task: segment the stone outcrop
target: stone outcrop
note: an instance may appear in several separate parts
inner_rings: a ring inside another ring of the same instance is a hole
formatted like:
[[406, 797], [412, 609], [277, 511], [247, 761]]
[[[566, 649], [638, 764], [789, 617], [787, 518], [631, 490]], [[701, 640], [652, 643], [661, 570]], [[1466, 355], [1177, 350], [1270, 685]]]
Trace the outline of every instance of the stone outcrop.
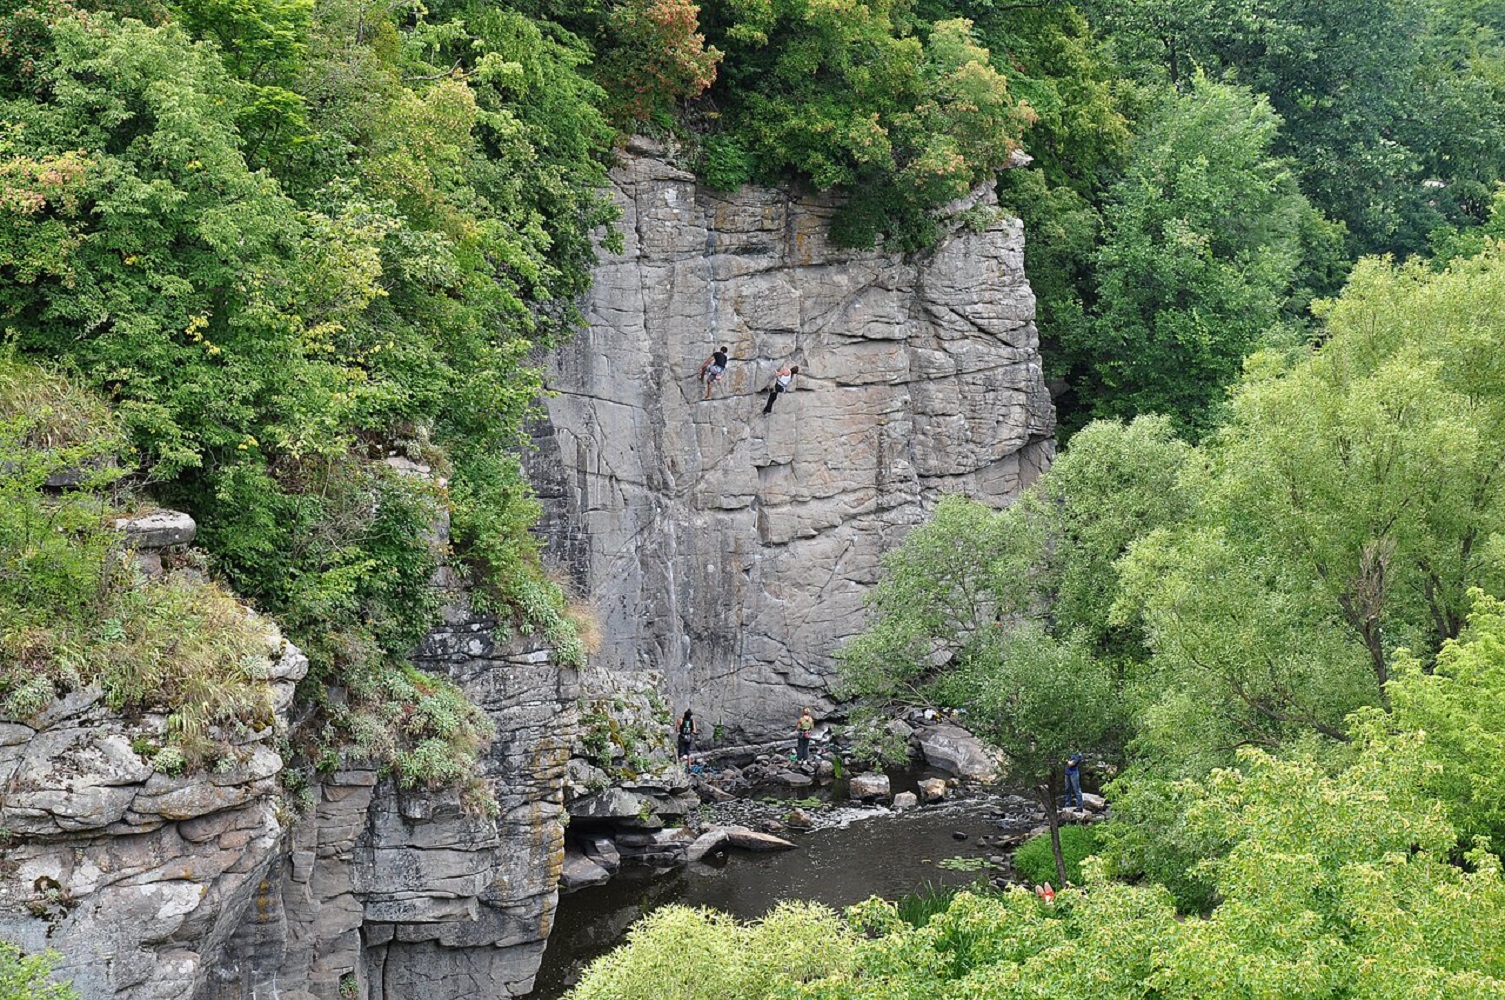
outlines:
[[[1031, 291], [1023, 273], [1023, 227], [992, 209], [990, 191], [961, 206], [980, 227], [959, 226], [932, 251], [911, 257], [837, 249], [826, 237], [831, 203], [768, 189], [715, 194], [638, 144], [611, 175], [623, 214], [624, 252], [604, 255], [584, 308], [590, 326], [549, 360], [547, 414], [529, 470], [545, 503], [549, 548], [598, 610], [605, 639], [597, 665], [616, 671], [661, 670], [675, 714], [692, 702], [703, 727], [721, 722], [725, 739], [757, 739], [788, 731], [802, 703], [828, 713], [833, 650], [862, 627], [862, 598], [877, 577], [881, 554], [897, 544], [942, 493], [957, 490], [1000, 505], [1037, 477], [1052, 458], [1053, 409], [1043, 382]], [[731, 364], [710, 401], [701, 402], [700, 364], [719, 344], [730, 347]], [[801, 365], [790, 392], [764, 417], [762, 392], [779, 366]]]
[[490, 623], [458, 616], [450, 626], [430, 634], [413, 658], [427, 671], [446, 674], [492, 717], [499, 733], [483, 760], [483, 772], [500, 808], [495, 818], [471, 814], [454, 791], [403, 790], [368, 769], [329, 774], [315, 789], [317, 800], [309, 815], [290, 829], [286, 849], [262, 880], [253, 904], [242, 911], [240, 927], [197, 1000], [250, 1000], [270, 995], [292, 1000], [329, 1000], [351, 996], [381, 1000], [454, 1000], [459, 997], [520, 995], [530, 990], [552, 921], [563, 857], [563, 776], [573, 732], [574, 674], [555, 665], [546, 652], [499, 642]]
[[[123, 719], [105, 706], [101, 690], [90, 688], [69, 694], [31, 718], [0, 720], [0, 824], [9, 832], [0, 854], [0, 937], [30, 951], [50, 947], [64, 955], [60, 975], [72, 978], [83, 998], [174, 1000], [195, 996], [249, 907], [276, 854], [286, 826], [276, 779], [282, 767], [271, 727], [229, 735], [230, 751], [209, 774], [173, 775], [156, 770], [145, 756], [152, 751], [145, 734], [161, 732], [163, 718]], [[309, 663], [297, 649], [283, 643], [269, 626], [266, 671], [269, 703], [285, 709]]]
[[1002, 768], [998, 755], [990, 750], [972, 734], [958, 725], [941, 724], [919, 728], [912, 738], [926, 764], [949, 774], [981, 782], [994, 782]]
[[[368, 767], [323, 774], [300, 805], [279, 783], [284, 766], [271, 728], [241, 736], [231, 766], [174, 777], [156, 771], [137, 749], [162, 720], [124, 720], [104, 707], [97, 689], [69, 695], [33, 719], [0, 721], [0, 823], [11, 832], [0, 853], [0, 937], [30, 950], [51, 947], [65, 955], [59, 975], [72, 978], [85, 1000], [344, 1000], [438, 1000], [528, 992], [552, 922], [563, 855], [563, 777], [573, 735], [574, 677], [545, 653], [497, 642], [489, 623], [462, 619], [428, 637], [414, 659], [426, 669], [447, 674], [493, 717], [499, 733], [484, 759], [484, 773], [500, 807], [496, 817], [472, 814], [455, 791], [403, 790]], [[274, 636], [269, 639], [269, 699], [284, 713], [308, 660]]]

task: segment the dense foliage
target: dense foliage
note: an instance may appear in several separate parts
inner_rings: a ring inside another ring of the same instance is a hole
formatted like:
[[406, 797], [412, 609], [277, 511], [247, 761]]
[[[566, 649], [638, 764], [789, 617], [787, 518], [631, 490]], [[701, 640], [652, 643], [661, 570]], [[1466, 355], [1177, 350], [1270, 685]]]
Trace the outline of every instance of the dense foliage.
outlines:
[[1208, 869], [1222, 903], [1206, 918], [1182, 919], [1163, 887], [1115, 882], [1098, 870], [1082, 888], [1062, 891], [1048, 904], [1026, 890], [963, 892], [917, 927], [901, 918], [893, 904], [874, 899], [838, 915], [809, 907], [773, 909], [760, 923], [742, 927], [724, 916], [676, 907], [657, 911], [635, 927], [627, 945], [589, 968], [572, 997], [583, 1000], [659, 995], [736, 1000], [790, 996], [829, 998], [1121, 998], [1292, 997], [1379, 1000], [1397, 997], [1495, 998], [1505, 987], [1505, 885], [1497, 856], [1465, 845], [1462, 865], [1450, 856], [1461, 845], [1436, 804], [1418, 793], [1426, 768], [1417, 755], [1417, 741], [1364, 725], [1359, 730], [1365, 747], [1337, 774], [1250, 750], [1191, 793], [1185, 821], [1195, 832], [1233, 845]]
[[969, 724], [1005, 752], [1018, 782], [1047, 782], [1069, 748], [1089, 750], [1088, 766], [1107, 764], [1113, 818], [1072, 836], [1095, 841], [1077, 872], [1062, 872], [1062, 852], [1043, 837], [1015, 857], [1030, 878], [1079, 882], [1048, 902], [1022, 889], [985, 890], [898, 908], [879, 899], [822, 919], [773, 912], [753, 929], [687, 910], [656, 914], [622, 949], [582, 978], [577, 998], [627, 996], [628, 974], [672, 964], [671, 948], [739, 947], [742, 966], [763, 971], [745, 986], [691, 968], [675, 995], [690, 997], [1308, 997], [1312, 998], [1495, 997], [1505, 993], [1501, 698], [1505, 689], [1505, 559], [1498, 479], [1505, 457], [1497, 408], [1505, 403], [1505, 251], [1493, 246], [1440, 267], [1366, 260], [1339, 299], [1319, 304], [1320, 342], [1256, 353], [1216, 429], [1195, 447], [1177, 439], [1165, 417], [1088, 425], [1038, 484], [1001, 512], [952, 496], [888, 558], [873, 597], [872, 627], [844, 651], [846, 683], [874, 709], [932, 699], [966, 708]]
[[49, 952], [38, 955], [23, 955], [19, 949], [7, 942], [0, 942], [0, 1000], [77, 1000], [78, 994], [71, 986], [48, 983], [48, 977], [57, 961], [57, 954]]
[[[540, 571], [529, 529], [538, 512], [514, 455], [541, 382], [528, 357], [569, 330], [595, 254], [590, 234], [611, 217], [601, 186], [611, 132], [598, 108], [601, 93], [578, 72], [584, 50], [514, 12], [477, 6], [432, 21], [411, 11], [356, 3], [151, 6], [113, 10], [42, 1], [0, 10], [0, 157], [7, 183], [0, 223], [0, 324], [8, 351], [65, 365], [110, 402], [123, 434], [116, 447], [134, 487], [195, 516], [214, 571], [278, 622], [313, 659], [309, 694], [346, 693], [329, 703], [322, 754], [348, 742], [412, 780], [451, 780], [467, 771], [485, 727], [461, 696], [436, 679], [412, 677], [398, 662], [434, 620], [440, 598], [431, 580], [446, 561], [473, 577], [478, 602], [546, 635], [568, 659], [581, 655], [560, 591]], [[432, 527], [443, 509], [451, 519], [454, 553], [436, 546]]]

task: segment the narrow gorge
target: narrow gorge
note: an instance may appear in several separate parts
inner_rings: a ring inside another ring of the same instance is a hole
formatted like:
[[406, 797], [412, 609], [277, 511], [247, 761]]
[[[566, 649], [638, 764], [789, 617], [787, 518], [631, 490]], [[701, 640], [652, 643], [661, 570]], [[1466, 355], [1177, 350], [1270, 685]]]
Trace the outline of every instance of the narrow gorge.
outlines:
[[[0, 719], [0, 938], [64, 955], [59, 971], [89, 1000], [453, 1000], [527, 994], [551, 929], [569, 817], [662, 826], [695, 805], [682, 780], [641, 780], [623, 796], [580, 781], [584, 718], [601, 699], [631, 702], [650, 690], [677, 714], [687, 704], [726, 742], [784, 736], [801, 704], [832, 717], [833, 652], [862, 626], [863, 600], [884, 555], [948, 491], [1001, 505], [1041, 474], [1053, 457], [1054, 412], [1043, 381], [1032, 294], [1023, 271], [1023, 225], [997, 210], [989, 188], [949, 210], [951, 232], [931, 251], [908, 257], [838, 249], [826, 238], [831, 203], [778, 190], [708, 191], [641, 140], [628, 148], [611, 178], [622, 210], [623, 251], [603, 254], [584, 311], [590, 326], [546, 360], [548, 396], [526, 464], [546, 511], [540, 528], [549, 557], [599, 619], [601, 643], [583, 672], [558, 665], [547, 650], [467, 610], [464, 593], [453, 591], [445, 622], [412, 655], [419, 669], [447, 675], [493, 718], [498, 732], [483, 765], [500, 810], [494, 818], [466, 811], [457, 793], [403, 788], [374, 769], [352, 766], [317, 774], [306, 788], [284, 770], [282, 733], [305, 722], [292, 691], [307, 662], [268, 622], [263, 672], [278, 724], [236, 735], [237, 764], [208, 774], [162, 775], [143, 762], [134, 741], [164, 721], [113, 715], [97, 690], [80, 691], [28, 718]], [[708, 402], [696, 375], [703, 358], [724, 343], [733, 361]], [[799, 364], [792, 392], [764, 417], [761, 394], [779, 366]], [[145, 555], [191, 543], [191, 527], [167, 538], [137, 538]]]

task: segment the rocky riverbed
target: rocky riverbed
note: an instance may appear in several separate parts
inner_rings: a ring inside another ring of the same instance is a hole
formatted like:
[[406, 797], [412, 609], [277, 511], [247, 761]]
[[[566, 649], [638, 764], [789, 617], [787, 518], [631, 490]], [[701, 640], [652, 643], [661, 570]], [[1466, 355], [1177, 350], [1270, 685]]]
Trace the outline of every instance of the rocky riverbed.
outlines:
[[[931, 886], [966, 885], [983, 878], [1000, 884], [1015, 878], [1009, 863], [1012, 848], [1042, 828], [1045, 816], [1031, 798], [968, 782], [955, 786], [946, 800], [898, 812], [889, 805], [855, 802], [837, 795], [835, 782], [800, 800], [766, 795], [716, 804], [697, 812], [695, 819], [706, 830], [736, 826], [752, 830], [777, 829], [794, 847], [783, 852], [752, 852], [727, 845], [696, 860], [666, 868], [626, 867], [612, 880], [562, 896], [532, 999], [551, 1000], [563, 994], [589, 962], [621, 942], [633, 922], [654, 909], [671, 904], [712, 907], [745, 919], [756, 919], [781, 898], [799, 898], [841, 907], [876, 895], [891, 899]], [[888, 774], [894, 789], [910, 788], [930, 772], [920, 768]], [[788, 826], [787, 815], [798, 808], [813, 820], [808, 831]]]

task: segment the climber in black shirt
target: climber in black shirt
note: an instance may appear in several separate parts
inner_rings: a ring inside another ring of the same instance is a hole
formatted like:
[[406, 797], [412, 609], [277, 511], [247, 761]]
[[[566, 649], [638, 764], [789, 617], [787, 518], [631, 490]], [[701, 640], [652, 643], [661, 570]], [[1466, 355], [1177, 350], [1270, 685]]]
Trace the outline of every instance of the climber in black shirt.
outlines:
[[722, 378], [728, 365], [728, 350], [726, 346], [721, 346], [703, 363], [700, 369], [700, 377], [705, 383], [704, 401], [711, 397], [713, 385]]

